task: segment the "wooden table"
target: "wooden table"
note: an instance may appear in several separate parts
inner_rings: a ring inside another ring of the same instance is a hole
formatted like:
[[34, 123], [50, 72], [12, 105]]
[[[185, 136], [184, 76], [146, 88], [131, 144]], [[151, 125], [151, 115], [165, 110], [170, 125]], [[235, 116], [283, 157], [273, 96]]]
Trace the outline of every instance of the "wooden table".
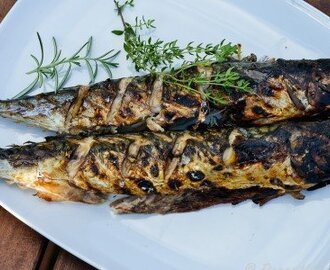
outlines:
[[[26, 270], [33, 269], [40, 269], [77, 270], [84, 269], [82, 270], [94, 269], [94, 268], [60, 248], [30, 228], [0, 207], [0, 269], [2, 270], [13, 269], [18, 270], [22, 269]], [[311, 4], [330, 16], [330, 4], [329, 0], [306, 0]], [[16, 0], [0, 0], [0, 22], [14, 4]]]

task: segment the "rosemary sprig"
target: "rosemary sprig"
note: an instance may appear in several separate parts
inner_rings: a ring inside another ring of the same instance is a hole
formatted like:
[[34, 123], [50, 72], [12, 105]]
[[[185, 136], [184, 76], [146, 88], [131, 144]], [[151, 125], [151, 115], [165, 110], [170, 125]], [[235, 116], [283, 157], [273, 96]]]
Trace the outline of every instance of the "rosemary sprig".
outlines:
[[[93, 38], [91, 37], [74, 53], [68, 57], [62, 57], [62, 51], [58, 46], [56, 39], [52, 37], [53, 51], [53, 56], [51, 61], [46, 64], [44, 63], [45, 55], [44, 47], [42, 39], [39, 33], [37, 34], [40, 50], [40, 60], [34, 55], [31, 56], [37, 66], [26, 74], [30, 75], [35, 74], [36, 76], [34, 80], [30, 84], [14, 97], [15, 99], [20, 98], [28, 94], [38, 87], [41, 87], [45, 82], [45, 80], [50, 79], [54, 81], [55, 92], [61, 89], [65, 84], [70, 76], [72, 71], [72, 67], [82, 67], [86, 64], [90, 79], [90, 83], [94, 83], [98, 73], [99, 67], [100, 65], [106, 72], [110, 78], [112, 75], [111, 69], [118, 67], [119, 64], [113, 61], [115, 57], [119, 54], [119, 51], [110, 50], [100, 56], [96, 57], [91, 56], [93, 42]], [[64, 67], [65, 70], [62, 76], [59, 75]]]
[[[209, 66], [216, 62], [222, 62], [227, 61], [232, 58], [240, 59], [241, 55], [241, 48], [239, 44], [235, 45], [230, 43], [226, 43], [224, 39], [219, 44], [197, 44], [190, 42], [181, 48], [176, 40], [168, 42], [158, 39], [154, 40], [150, 37], [144, 40], [139, 33], [142, 30], [155, 28], [154, 24], [154, 20], [136, 17], [134, 24], [127, 23], [124, 18], [123, 14], [125, 7], [134, 7], [134, 0], [129, 0], [120, 5], [119, 0], [114, 0], [116, 6], [116, 10], [121, 19], [123, 26], [123, 30], [114, 30], [113, 33], [117, 35], [124, 35], [124, 49], [126, 53], [126, 58], [132, 61], [137, 71], [142, 71], [161, 74], [165, 83], [172, 85], [191, 93], [200, 94], [203, 99], [217, 105], [226, 103], [223, 95], [223, 91], [233, 90], [248, 92], [251, 88], [249, 82], [241, 78], [239, 74], [231, 67], [208, 78], [197, 72], [190, 72], [188, 71], [199, 66]], [[181, 65], [178, 69], [174, 69], [173, 64], [181, 59]], [[187, 58], [192, 58], [192, 61], [186, 61]], [[216, 86], [218, 91], [213, 91]]]

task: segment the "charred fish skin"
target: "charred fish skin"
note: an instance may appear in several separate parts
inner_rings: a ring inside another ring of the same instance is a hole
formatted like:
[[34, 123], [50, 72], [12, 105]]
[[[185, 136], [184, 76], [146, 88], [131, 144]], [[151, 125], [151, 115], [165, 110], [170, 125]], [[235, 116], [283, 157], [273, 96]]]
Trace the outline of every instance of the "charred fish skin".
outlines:
[[[265, 62], [237, 62], [215, 63], [209, 67], [193, 68], [187, 72], [203, 74], [208, 77], [215, 75], [232, 67], [243, 78], [250, 82], [251, 88], [250, 93], [243, 93], [233, 89], [225, 90], [215, 86], [209, 86], [192, 93], [182, 88], [174, 86], [165, 81], [162, 75], [149, 75], [112, 80], [108, 80], [89, 86], [77, 86], [63, 90], [56, 94], [52, 93], [42, 94], [17, 100], [0, 101], [0, 115], [61, 133], [77, 134], [83, 132], [88, 133], [96, 130], [114, 133], [120, 133], [135, 132], [145, 130], [160, 132], [167, 130], [183, 130], [204, 125], [208, 128], [214, 126], [220, 127], [234, 125], [265, 125], [288, 119], [305, 117], [324, 113], [329, 111], [330, 101], [330, 59], [310, 60], [280, 60]], [[222, 91], [227, 104], [223, 105], [208, 104], [197, 91]]]
[[[98, 191], [92, 189], [84, 190], [70, 183], [63, 172], [60, 171], [61, 167], [60, 165], [63, 160], [76, 146], [75, 144], [67, 144], [64, 140], [58, 139], [50, 143], [46, 142], [37, 144], [33, 143], [23, 146], [15, 146], [11, 148], [0, 151], [0, 170], [1, 178], [5, 179], [10, 184], [15, 184], [24, 189], [29, 188], [37, 191], [37, 196], [48, 201], [76, 201], [93, 204], [103, 202], [106, 196]], [[56, 176], [54, 177], [47, 175], [47, 168], [50, 170], [56, 170]], [[54, 169], [50, 169], [53, 165]]]
[[229, 105], [223, 112], [217, 124], [221, 126], [227, 123], [243, 125], [249, 124], [254, 125], [266, 125], [289, 119], [306, 117], [316, 114], [323, 114], [329, 110], [330, 102], [330, 62], [328, 59], [310, 60], [287, 60], [279, 59], [275, 61], [250, 63], [240, 62], [213, 66], [214, 72], [219, 72], [232, 66], [239, 73], [241, 77], [247, 79], [251, 84], [252, 89], [251, 93], [247, 94], [235, 91], [228, 91], [226, 97]]
[[186, 190], [177, 194], [164, 195], [152, 194], [141, 196], [131, 196], [118, 199], [111, 203], [110, 205], [116, 214], [132, 214], [130, 213], [149, 214], [156, 213], [161, 214], [178, 213], [195, 211], [219, 204], [230, 203], [234, 205], [249, 199], [256, 203], [261, 205], [272, 199], [284, 195], [280, 191], [269, 188], [261, 188], [257, 187], [244, 189], [209, 188], [208, 188], [207, 187], [197, 190]]
[[147, 75], [141, 77], [125, 78], [114, 80], [108, 80], [89, 86], [78, 86], [59, 91], [57, 95], [53, 92], [15, 100], [0, 101], [0, 116], [8, 118], [64, 134], [71, 134], [88, 133], [97, 131], [101, 133], [134, 132], [141, 130], [164, 131], [164, 128], [175, 126], [188, 120], [193, 125], [198, 119], [203, 117], [200, 113], [200, 109], [206, 106], [199, 95], [189, 94], [182, 90], [164, 85], [160, 76]]
[[280, 126], [271, 126], [255, 128], [231, 128], [201, 133], [192, 131], [178, 132], [131, 134], [59, 137], [50, 138], [45, 142], [0, 150], [0, 177], [26, 187], [36, 189], [39, 196], [51, 200], [69, 200], [93, 203], [102, 201], [103, 197], [110, 193], [142, 196], [150, 194], [173, 195], [188, 191], [211, 189], [222, 190], [246, 190], [256, 188], [275, 190], [276, 197], [288, 193], [299, 198], [299, 192], [328, 182], [330, 174], [330, 120], [315, 122], [305, 122], [287, 123]]

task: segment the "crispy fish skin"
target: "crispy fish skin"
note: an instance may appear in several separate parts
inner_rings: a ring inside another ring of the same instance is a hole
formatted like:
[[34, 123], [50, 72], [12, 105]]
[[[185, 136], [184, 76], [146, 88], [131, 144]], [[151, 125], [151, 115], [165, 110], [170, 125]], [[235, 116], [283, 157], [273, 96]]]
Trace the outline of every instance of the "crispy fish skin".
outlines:
[[[228, 125], [265, 125], [288, 119], [323, 114], [329, 110], [330, 104], [330, 59], [310, 60], [280, 60], [265, 62], [239, 62], [215, 63], [209, 67], [192, 68], [187, 72], [203, 74], [206, 78], [224, 71], [231, 67], [239, 73], [241, 77], [249, 81], [252, 89], [250, 93], [243, 93], [232, 89], [222, 93], [228, 104], [215, 106], [204, 101], [199, 93], [189, 93], [185, 90], [166, 83], [161, 76], [150, 75], [112, 80], [108, 80], [89, 86], [78, 86], [62, 90], [58, 94], [50, 93], [42, 94], [17, 100], [0, 101], [0, 115], [57, 132], [74, 134], [98, 130], [113, 133], [137, 132], [144, 130], [158, 131], [171, 130], [182, 130], [192, 126], [197, 127], [204, 124], [208, 127], [214, 125], [221, 127]], [[208, 86], [208, 90], [216, 92], [224, 90], [216, 86]]]
[[[147, 214], [155, 213], [162, 214], [187, 212], [199, 210], [208, 207], [219, 204], [229, 203], [233, 204], [237, 204], [250, 198], [255, 203], [262, 205], [271, 199], [284, 195], [279, 190], [268, 188], [263, 188], [257, 187], [242, 189], [210, 188], [206, 187], [198, 190], [188, 190], [175, 194], [165, 195], [151, 194], [143, 196], [131, 196], [118, 199], [110, 204], [111, 208], [118, 214], [142, 213]], [[295, 198], [303, 199], [303, 197], [297, 197]]]
[[102, 201], [103, 197], [110, 193], [142, 196], [150, 194], [173, 195], [192, 190], [245, 190], [255, 188], [274, 191], [278, 196], [288, 193], [298, 197], [301, 190], [314, 187], [329, 180], [330, 172], [330, 120], [324, 121], [287, 123], [280, 126], [271, 126], [255, 128], [231, 128], [201, 133], [189, 131], [181, 132], [152, 133], [117, 135], [99, 135], [87, 137], [76, 136], [50, 138], [45, 142], [14, 147], [0, 150], [0, 177], [26, 187], [35, 189], [40, 197], [50, 200], [68, 200], [94, 203]]

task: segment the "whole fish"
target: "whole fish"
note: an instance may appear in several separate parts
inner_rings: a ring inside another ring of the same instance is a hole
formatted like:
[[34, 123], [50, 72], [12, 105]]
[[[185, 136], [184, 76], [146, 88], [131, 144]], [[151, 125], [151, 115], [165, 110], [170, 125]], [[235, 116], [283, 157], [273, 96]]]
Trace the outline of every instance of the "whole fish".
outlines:
[[[61, 90], [57, 95], [53, 92], [15, 100], [0, 101], [0, 116], [5, 117], [57, 132], [75, 134], [97, 130], [113, 133], [137, 132], [144, 130], [158, 131], [171, 130], [182, 130], [191, 127], [209, 126], [254, 125], [262, 125], [274, 123], [283, 120], [321, 114], [326, 115], [330, 105], [330, 59], [321, 59], [319, 60], [281, 60], [265, 62], [237, 62], [215, 63], [208, 67], [194, 67], [186, 72], [201, 74], [206, 79], [232, 68], [242, 78], [249, 81], [252, 90], [248, 93], [235, 90], [225, 90], [218, 86], [208, 85], [203, 85], [202, 89], [195, 87], [197, 91], [189, 92], [182, 87], [176, 86], [163, 80], [164, 76], [150, 75], [112, 80], [108, 80], [89, 86], [77, 86]], [[205, 90], [215, 93], [221, 91], [226, 104], [215, 105], [205, 101], [200, 93]]]
[[[121, 200], [113, 205], [120, 212], [171, 212], [162, 208], [166, 204], [173, 206], [172, 211], [184, 211], [197, 209], [221, 202], [236, 202], [250, 198], [259, 202], [264, 202], [272, 198], [286, 194], [290, 194], [297, 198], [302, 198], [300, 191], [325, 185], [330, 178], [330, 119], [325, 121], [285, 123], [279, 126], [270, 126], [254, 128], [229, 128], [215, 131], [199, 132], [192, 131], [156, 133], [148, 132], [137, 134], [98, 135], [86, 137], [79, 136], [53, 137], [42, 143], [33, 143], [0, 150], [0, 177], [24, 187], [35, 189], [39, 197], [49, 200], [66, 200], [90, 203], [100, 203], [109, 193], [139, 196]], [[188, 198], [201, 198], [194, 203]]]

